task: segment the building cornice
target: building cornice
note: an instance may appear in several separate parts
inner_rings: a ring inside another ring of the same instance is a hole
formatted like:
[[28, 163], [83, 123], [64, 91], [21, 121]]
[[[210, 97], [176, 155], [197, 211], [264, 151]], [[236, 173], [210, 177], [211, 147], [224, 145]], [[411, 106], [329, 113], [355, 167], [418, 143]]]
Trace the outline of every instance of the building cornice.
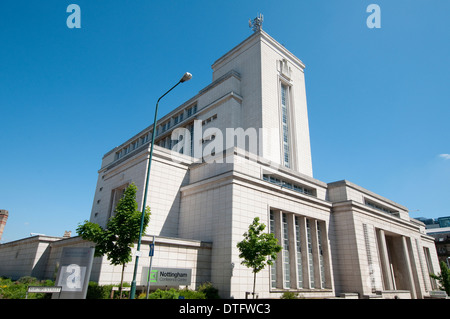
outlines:
[[351, 182], [347, 180], [342, 180], [340, 181], [333, 182], [327, 184], [328, 188], [329, 189], [335, 187], [344, 186], [352, 188], [362, 193], [363, 194], [369, 195], [374, 198], [378, 199], [378, 200], [389, 204], [401, 210], [408, 212], [408, 208], [389, 199], [375, 193], [362, 187]]
[[237, 53], [243, 50], [247, 47], [255, 44], [258, 40], [265, 43], [270, 45], [280, 51], [285, 55], [290, 58], [291, 61], [296, 64], [302, 71], [305, 67], [304, 63], [298, 58], [263, 30], [261, 30], [254, 33], [218, 59], [211, 65], [212, 69], [216, 69], [218, 67], [227, 60], [233, 57]]
[[[408, 220], [381, 212], [368, 206], [353, 200], [346, 200], [348, 201], [334, 202], [333, 205], [332, 212], [335, 214], [343, 212], [352, 212], [362, 213], [373, 217], [377, 219], [387, 223], [390, 225], [397, 224], [401, 226], [409, 228], [417, 232], [420, 232], [420, 225], [419, 225]], [[420, 233], [422, 235], [426, 234]]]

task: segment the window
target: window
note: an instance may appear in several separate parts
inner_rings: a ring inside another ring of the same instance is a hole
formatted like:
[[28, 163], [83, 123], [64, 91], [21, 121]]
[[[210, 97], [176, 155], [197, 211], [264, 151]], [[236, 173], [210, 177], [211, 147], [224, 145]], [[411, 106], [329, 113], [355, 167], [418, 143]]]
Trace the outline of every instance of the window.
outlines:
[[308, 195], [315, 196], [315, 189], [310, 188], [296, 184], [286, 181], [282, 180], [271, 175], [265, 174], [263, 174], [263, 180], [280, 186], [284, 188], [285, 188], [298, 192]]
[[217, 120], [217, 114], [214, 115], [202, 121], [202, 125], [205, 125], [215, 120], [216, 118]]
[[140, 141], [141, 145], [142, 145], [148, 142], [149, 141], [149, 137], [150, 133], [149, 133], [145, 135], [140, 138]]
[[310, 220], [306, 219], [307, 238], [308, 244], [307, 242], [308, 252], [309, 265], [310, 273], [310, 284], [311, 288], [315, 288], [314, 271], [314, 266], [312, 246], [312, 237], [310, 224]]
[[372, 208], [389, 214], [395, 216], [399, 217], [399, 213], [381, 205], [375, 203], [366, 199], [365, 200], [365, 205]]
[[194, 154], [193, 150], [194, 142], [194, 124], [189, 124], [191, 125], [188, 125], [187, 129], [189, 130], [190, 134], [190, 153], [187, 155], [193, 156]]
[[[274, 262], [271, 266], [271, 286], [272, 288], [276, 288], [277, 284], [276, 279], [277, 276], [276, 271], [276, 262]], [[270, 232], [275, 235], [275, 222], [274, 211], [272, 210], [270, 210]]]
[[[432, 264], [430, 252], [428, 247], [423, 247], [425, 258], [426, 263], [427, 265], [427, 269], [429, 274], [435, 274]], [[436, 290], [437, 289], [437, 285], [435, 279], [431, 279], [431, 277], [429, 277], [431, 281], [432, 290]]]
[[125, 190], [128, 186], [128, 184], [125, 184], [112, 190], [111, 193], [110, 207], [108, 215], [108, 220], [113, 216], [117, 205], [119, 201], [122, 197], [125, 191]]
[[325, 253], [328, 249], [326, 223], [327, 222], [289, 212], [270, 209], [269, 224], [269, 231], [276, 236], [282, 249], [278, 256], [277, 262], [271, 266], [271, 287], [281, 289], [321, 289], [327, 287], [327, 280], [330, 274], [329, 261], [328, 257]]
[[284, 280], [284, 287], [286, 288], [290, 288], [290, 268], [289, 247], [289, 240], [288, 227], [287, 216], [283, 212], [282, 217], [282, 254], [283, 258]]
[[187, 117], [189, 117], [196, 113], [197, 111], [197, 105], [195, 105], [187, 109]]
[[291, 166], [290, 159], [290, 152], [289, 129], [289, 93], [289, 89], [287, 85], [281, 84], [281, 101], [282, 123], [283, 145], [283, 165], [288, 168], [292, 167]]
[[320, 222], [317, 222], [317, 230], [319, 254], [319, 262], [321, 277], [321, 281], [322, 287], [325, 287], [325, 274], [324, 259], [322, 243], [321, 229]]
[[301, 288], [303, 287], [303, 274], [302, 259], [301, 242], [300, 223], [300, 219], [299, 217], [295, 217], [295, 221], [296, 239], [297, 260], [297, 273], [298, 279], [297, 277], [298, 283], [298, 287]]

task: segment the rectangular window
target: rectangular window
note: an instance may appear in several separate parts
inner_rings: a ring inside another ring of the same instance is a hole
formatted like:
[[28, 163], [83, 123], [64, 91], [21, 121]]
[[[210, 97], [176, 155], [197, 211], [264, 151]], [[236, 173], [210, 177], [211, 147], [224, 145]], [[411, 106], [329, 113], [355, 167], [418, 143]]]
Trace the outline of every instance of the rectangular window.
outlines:
[[366, 199], [365, 200], [365, 205], [369, 207], [373, 208], [388, 214], [399, 217], [399, 213], [395, 211], [388, 209], [388, 208], [381, 205], [375, 203]]
[[[427, 263], [428, 274], [435, 274], [432, 264], [429, 248], [427, 247], [423, 247], [425, 257], [426, 265]], [[431, 276], [430, 278], [431, 282], [432, 290], [436, 290], [437, 289], [437, 285], [435, 279], [431, 279]]]
[[282, 217], [282, 251], [283, 259], [284, 281], [284, 287], [286, 288], [290, 288], [290, 269], [289, 248], [289, 238], [288, 229], [287, 216], [283, 212]]
[[302, 264], [301, 243], [300, 222], [300, 221], [299, 217], [295, 217], [296, 240], [297, 261], [297, 273], [298, 279], [297, 277], [298, 283], [298, 287], [301, 288], [303, 287], [303, 273]]
[[141, 138], [141, 145], [142, 145], [148, 142], [149, 141], [149, 137], [150, 133], [147, 134], [142, 137]]
[[289, 130], [289, 109], [288, 111], [289, 106], [288, 101], [289, 101], [288, 94], [288, 89], [287, 85], [281, 84], [281, 105], [282, 117], [282, 121], [283, 147], [283, 165], [288, 168], [291, 168], [290, 161], [290, 151]]
[[[272, 288], [276, 288], [277, 283], [276, 282], [276, 276], [277, 278], [276, 271], [276, 262], [274, 262], [272, 266], [271, 264], [271, 286]], [[274, 234], [275, 236], [275, 224], [274, 213], [271, 209], [270, 211], [270, 224], [269, 222], [270, 228], [270, 233]]]
[[190, 134], [190, 153], [187, 155], [192, 156], [194, 155], [193, 147], [194, 145], [194, 126], [195, 125], [191, 124], [186, 128], [189, 130]]
[[292, 183], [287, 181], [281, 180], [277, 178], [267, 174], [263, 174], [263, 180], [283, 187], [298, 192], [302, 193], [307, 195], [316, 196], [316, 190], [311, 188], [309, 188]]
[[108, 214], [108, 220], [115, 215], [115, 211], [118, 203], [124, 194], [125, 190], [128, 186], [128, 183], [116, 188], [111, 191], [110, 206]]
[[306, 221], [307, 231], [307, 235], [308, 245], [307, 243], [308, 251], [309, 266], [310, 272], [310, 284], [311, 288], [315, 288], [314, 271], [313, 251], [312, 248], [312, 237], [310, 225], [310, 221], [308, 218]]
[[139, 144], [139, 141], [137, 140], [133, 142], [132, 145], [132, 150], [137, 149]]
[[321, 280], [322, 288], [326, 287], [325, 286], [325, 275], [324, 258], [322, 246], [322, 240], [321, 231], [320, 222], [317, 222], [317, 228], [319, 255], [319, 263], [321, 276]]

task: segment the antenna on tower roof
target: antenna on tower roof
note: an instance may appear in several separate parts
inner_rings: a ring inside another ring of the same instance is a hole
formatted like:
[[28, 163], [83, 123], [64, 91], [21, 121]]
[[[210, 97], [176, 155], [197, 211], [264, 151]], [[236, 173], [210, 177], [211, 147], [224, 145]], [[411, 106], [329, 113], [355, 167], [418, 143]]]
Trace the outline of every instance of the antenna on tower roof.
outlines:
[[259, 16], [254, 19], [253, 20], [249, 19], [249, 26], [254, 32], [258, 32], [258, 31], [262, 30], [263, 16], [260, 12]]

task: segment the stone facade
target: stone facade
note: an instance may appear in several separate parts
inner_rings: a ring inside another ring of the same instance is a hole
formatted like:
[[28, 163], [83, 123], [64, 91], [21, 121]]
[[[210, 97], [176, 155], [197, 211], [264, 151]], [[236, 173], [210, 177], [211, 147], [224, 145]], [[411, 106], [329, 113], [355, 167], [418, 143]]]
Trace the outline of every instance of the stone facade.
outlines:
[[[193, 288], [206, 281], [212, 281], [223, 298], [245, 298], [247, 292], [253, 291], [253, 273], [241, 263], [236, 245], [240, 241], [254, 218], [258, 216], [283, 247], [274, 265], [257, 274], [256, 290], [260, 298], [278, 298], [285, 291], [297, 292], [303, 297], [324, 297], [347, 296], [363, 298], [424, 298], [437, 287], [427, 274], [440, 272], [433, 238], [425, 234], [424, 224], [409, 217], [407, 208], [345, 180], [328, 184], [313, 178], [303, 63], [266, 33], [260, 29], [212, 64], [213, 82], [196, 95], [160, 119], [157, 126], [147, 202], [152, 212], [138, 272], [138, 283], [143, 283], [148, 265], [148, 246], [151, 236], [156, 236], [155, 266], [193, 269]], [[152, 125], [106, 154], [100, 167], [90, 221], [105, 226], [126, 186], [134, 182], [138, 188], [137, 201], [142, 209], [144, 184], [149, 157]], [[105, 259], [96, 258], [91, 279], [103, 284], [120, 281], [120, 267], [111, 267]], [[46, 269], [42, 276], [51, 277], [61, 247], [69, 245], [87, 245], [77, 237], [47, 243], [50, 249], [45, 260]], [[10, 248], [9, 259], [14, 255], [14, 249], [7, 244], [0, 246], [1, 257]], [[130, 281], [134, 260], [126, 269], [126, 281]], [[256, 132], [256, 148], [252, 141], [252, 131]], [[0, 276], [8, 268], [0, 263]], [[241, 135], [235, 134], [241, 128]]]

